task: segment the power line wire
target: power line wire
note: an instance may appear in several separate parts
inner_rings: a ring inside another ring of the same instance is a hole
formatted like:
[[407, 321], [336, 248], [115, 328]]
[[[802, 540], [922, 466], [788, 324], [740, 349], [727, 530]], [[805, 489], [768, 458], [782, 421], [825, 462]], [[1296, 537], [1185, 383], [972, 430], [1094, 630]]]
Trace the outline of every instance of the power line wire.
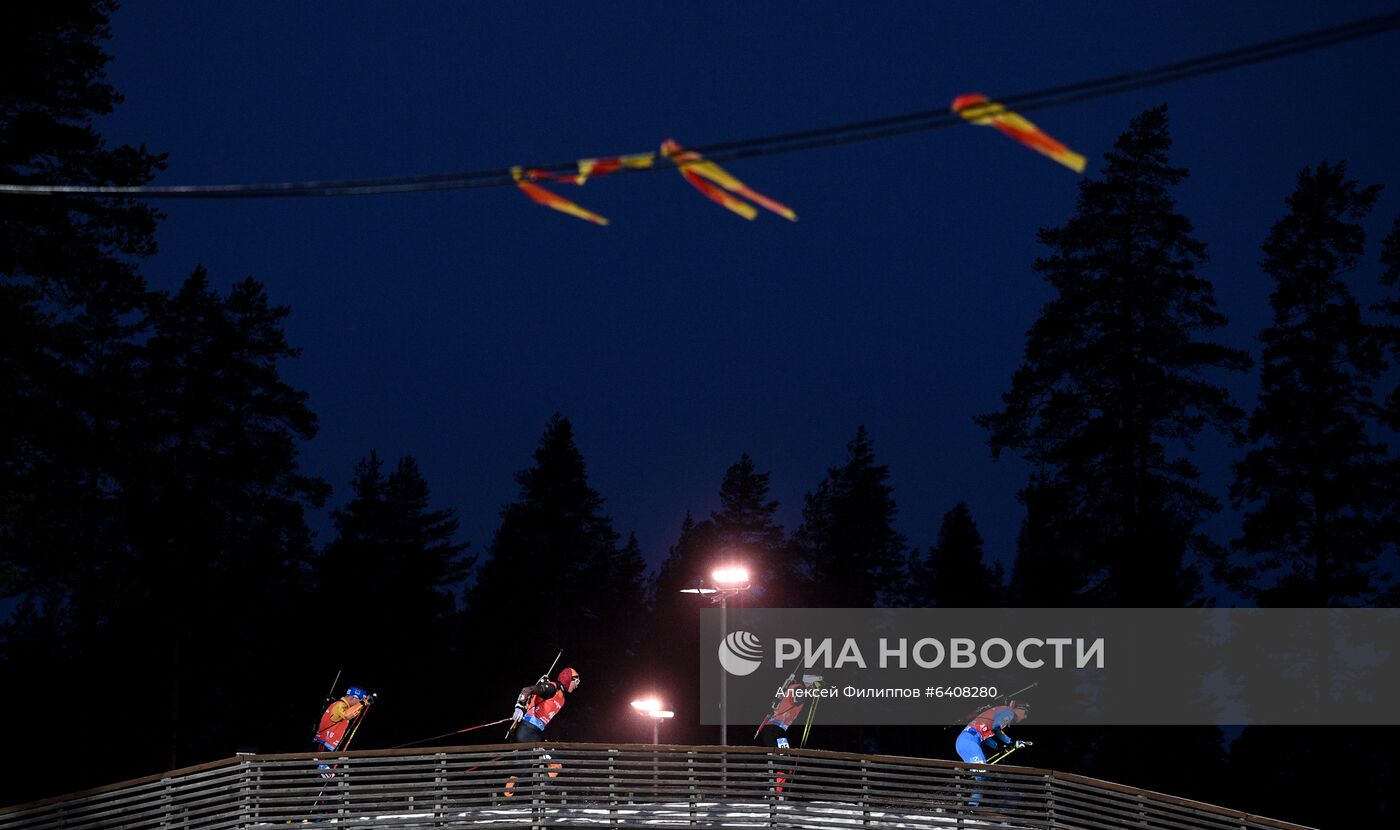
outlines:
[[[1005, 96], [995, 99], [1010, 109], [1025, 111], [1051, 108], [1225, 72], [1390, 32], [1400, 28], [1400, 13], [1391, 13], [1148, 68]], [[516, 182], [509, 167], [378, 178], [249, 184], [122, 186], [0, 184], [0, 194], [33, 195], [138, 196], [146, 198], [186, 198], [217, 199], [370, 195], [508, 186]], [[947, 107], [805, 130], [692, 147], [712, 161], [722, 161], [790, 153], [940, 129], [966, 123]], [[530, 165], [531, 169], [555, 172], [574, 170], [577, 160], [543, 165]], [[645, 172], [653, 168], [619, 170], [623, 173]]]

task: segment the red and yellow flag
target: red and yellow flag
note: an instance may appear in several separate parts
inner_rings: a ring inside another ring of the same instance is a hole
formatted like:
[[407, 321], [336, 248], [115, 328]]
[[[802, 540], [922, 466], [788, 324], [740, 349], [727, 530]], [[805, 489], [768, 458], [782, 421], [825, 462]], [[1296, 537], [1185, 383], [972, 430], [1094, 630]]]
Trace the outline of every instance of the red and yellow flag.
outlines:
[[645, 153], [596, 159], [583, 159], [578, 162], [578, 173], [574, 178], [576, 184], [582, 185], [590, 177], [600, 177], [625, 169], [646, 169], [652, 167], [657, 156], [653, 153]]
[[672, 139], [666, 139], [661, 146], [661, 155], [672, 160], [686, 180], [704, 195], [729, 210], [749, 220], [756, 219], [757, 209], [743, 199], [763, 207], [791, 221], [797, 221], [796, 213], [786, 206], [753, 190], [713, 162], [705, 160], [701, 154], [685, 150]]
[[603, 226], [609, 225], [608, 220], [530, 181], [539, 178], [548, 180], [569, 181], [573, 178], [554, 178], [554, 174], [550, 174], [545, 171], [512, 167], [511, 173], [517, 187], [534, 202], [557, 211]]
[[1074, 152], [1039, 128], [1034, 123], [977, 93], [957, 96], [952, 103], [951, 110], [973, 124], [991, 126], [1026, 146], [1079, 173], [1083, 173], [1086, 161], [1084, 156]]

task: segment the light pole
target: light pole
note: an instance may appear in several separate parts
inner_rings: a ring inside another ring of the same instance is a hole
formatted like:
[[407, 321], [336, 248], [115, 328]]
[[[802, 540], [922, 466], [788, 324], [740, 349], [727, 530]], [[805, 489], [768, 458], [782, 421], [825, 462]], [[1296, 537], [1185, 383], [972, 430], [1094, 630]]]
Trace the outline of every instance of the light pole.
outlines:
[[[731, 564], [719, 567], [712, 572], [711, 577], [715, 587], [709, 588], [701, 587], [681, 590], [685, 593], [693, 593], [703, 595], [713, 595], [712, 602], [718, 602], [721, 610], [720, 625], [721, 643], [727, 636], [727, 604], [730, 597], [750, 588], [750, 574], [746, 567]], [[721, 715], [721, 746], [727, 746], [727, 672], [721, 670], [721, 697], [720, 701]]]
[[662, 704], [657, 698], [653, 697], [631, 701], [631, 705], [640, 715], [650, 718], [652, 726], [652, 745], [659, 745], [659, 725], [662, 720], [674, 718], [674, 711], [662, 709]]

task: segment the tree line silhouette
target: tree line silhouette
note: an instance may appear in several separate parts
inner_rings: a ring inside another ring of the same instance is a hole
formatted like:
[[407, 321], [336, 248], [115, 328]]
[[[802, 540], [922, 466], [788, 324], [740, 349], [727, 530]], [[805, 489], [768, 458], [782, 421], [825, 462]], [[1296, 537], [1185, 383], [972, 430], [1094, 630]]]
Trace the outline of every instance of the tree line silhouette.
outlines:
[[[1012, 452], [1033, 466], [1019, 497], [1026, 509], [1009, 574], [987, 555], [970, 505], [952, 504], [926, 548], [914, 548], [896, 528], [896, 497], [865, 427], [805, 497], [797, 529], [780, 527], [767, 473], [746, 453], [725, 472], [713, 514], [691, 517], [653, 575], [635, 538], [614, 528], [566, 416], [551, 417], [493, 537], [478, 556], [459, 538], [454, 510], [434, 505], [428, 483], [411, 455], [387, 463], [371, 450], [353, 466], [344, 497], [300, 467], [298, 445], [315, 437], [318, 419], [280, 369], [299, 352], [282, 331], [288, 311], [251, 277], [222, 290], [202, 267], [171, 292], [150, 289], [139, 263], [155, 252], [159, 212], [132, 198], [0, 197], [0, 589], [10, 609], [0, 634], [11, 765], [0, 787], [8, 804], [226, 756], [237, 750], [300, 751], [335, 672], [383, 695], [358, 737], [358, 749], [390, 746], [507, 715], [513, 695], [562, 648], [584, 683], [550, 732], [552, 740], [639, 741], [650, 730], [626, 705], [639, 691], [661, 691], [678, 712], [663, 741], [714, 743], [717, 731], [698, 726], [698, 600], [677, 593], [704, 581], [718, 550], [741, 548], [757, 575], [744, 604], [774, 607], [1196, 606], [1213, 602], [1206, 577], [1265, 607], [1393, 605], [1400, 591], [1387, 569], [1400, 539], [1400, 458], [1386, 442], [1400, 426], [1400, 393], [1390, 369], [1400, 357], [1400, 220], [1370, 260], [1363, 225], [1381, 190], [1353, 180], [1342, 162], [1305, 167], [1261, 249], [1274, 321], [1260, 334], [1259, 401], [1249, 413], [1230, 395], [1228, 378], [1257, 369], [1249, 354], [1213, 341], [1227, 324], [1203, 270], [1208, 253], [1171, 195], [1189, 173], [1171, 162], [1167, 111], [1158, 107], [1133, 118], [1063, 226], [1043, 229], [1034, 269], [1053, 287], [997, 412], [978, 415], [993, 455]], [[1041, 764], [1310, 823], [1394, 815], [1396, 766], [1373, 730], [1177, 728], [1030, 728]], [[0, 39], [0, 180], [141, 185], [166, 161], [144, 147], [109, 147], [93, 124], [121, 100], [102, 75], [113, 1], [67, 0], [20, 8]], [[936, 728], [829, 728], [817, 732], [818, 747], [952, 757], [953, 732]], [[1213, 431], [1239, 447], [1228, 493], [1209, 492], [1194, 461], [1197, 439]], [[1238, 537], [1220, 543], [1203, 529], [1227, 500], [1243, 516]], [[331, 503], [334, 536], [318, 546], [306, 515]], [[1379, 280], [1387, 298], [1367, 308], [1356, 299], [1357, 280]]]

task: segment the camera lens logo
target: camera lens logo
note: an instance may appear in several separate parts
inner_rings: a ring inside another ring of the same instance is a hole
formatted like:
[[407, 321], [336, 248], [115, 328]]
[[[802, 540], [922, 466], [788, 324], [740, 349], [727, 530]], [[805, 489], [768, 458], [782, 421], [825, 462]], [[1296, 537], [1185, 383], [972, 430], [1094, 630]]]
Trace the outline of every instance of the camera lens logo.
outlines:
[[735, 631], [727, 636], [718, 646], [718, 657], [723, 668], [732, 675], [746, 676], [754, 672], [760, 665], [763, 654], [760, 640], [756, 635], [745, 631]]

